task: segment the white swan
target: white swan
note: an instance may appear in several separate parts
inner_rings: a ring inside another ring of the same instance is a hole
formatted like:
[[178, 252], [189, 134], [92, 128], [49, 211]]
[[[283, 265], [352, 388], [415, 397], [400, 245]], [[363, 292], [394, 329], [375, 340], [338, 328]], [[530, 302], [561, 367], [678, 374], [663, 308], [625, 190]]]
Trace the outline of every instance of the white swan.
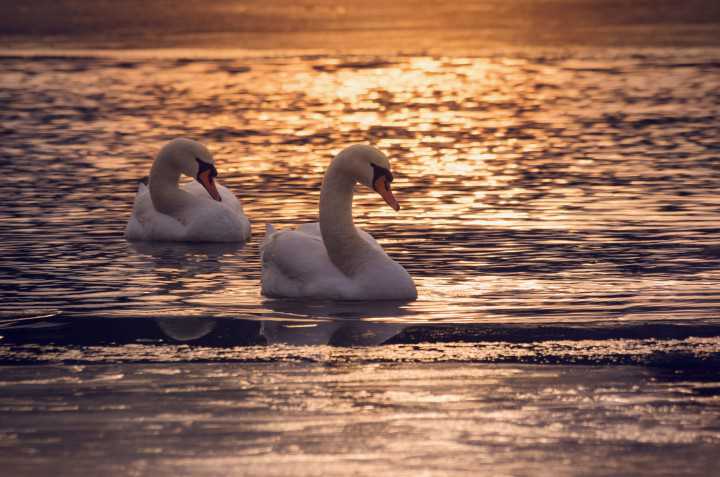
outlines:
[[394, 210], [399, 210], [399, 205], [389, 188], [393, 179], [387, 157], [375, 148], [363, 145], [355, 145], [347, 148], [335, 157], [324, 176], [319, 207], [320, 211], [320, 223], [303, 224], [294, 230], [277, 231], [268, 223], [266, 237], [261, 247], [262, 267], [262, 294], [269, 297], [305, 297], [347, 300], [416, 299], [417, 295], [415, 284], [405, 269], [390, 258], [372, 236], [354, 226], [352, 215], [353, 186], [359, 182], [377, 191]]
[[[180, 138], [167, 143], [160, 151], [151, 168], [148, 187], [141, 183], [135, 199], [132, 215], [125, 230], [125, 237], [130, 241], [243, 242], [250, 237], [250, 224], [244, 213], [240, 202], [228, 189], [216, 183], [214, 179], [217, 174], [211, 153], [201, 144], [192, 140]], [[196, 180], [179, 187], [178, 182], [182, 173]]]

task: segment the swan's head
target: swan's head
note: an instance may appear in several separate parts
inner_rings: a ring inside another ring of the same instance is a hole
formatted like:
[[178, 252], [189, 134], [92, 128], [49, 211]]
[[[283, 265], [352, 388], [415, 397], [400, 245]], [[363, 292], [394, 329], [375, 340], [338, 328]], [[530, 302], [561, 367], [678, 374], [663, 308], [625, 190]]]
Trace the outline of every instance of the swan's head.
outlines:
[[371, 146], [358, 144], [358, 145], [349, 146], [338, 154], [336, 160], [342, 162], [345, 167], [346, 171], [357, 179], [357, 181], [374, 190], [381, 196], [390, 207], [397, 211], [401, 208], [391, 189], [391, 184], [393, 180], [393, 176], [390, 170], [390, 164], [388, 158], [379, 150]]
[[194, 140], [182, 138], [178, 138], [171, 141], [162, 148], [157, 159], [165, 158], [178, 168], [181, 173], [193, 178], [199, 182], [207, 191], [212, 198], [217, 201], [221, 201], [220, 195], [216, 187], [214, 180], [217, 175], [217, 171], [215, 166], [215, 162], [211, 153], [206, 147]]

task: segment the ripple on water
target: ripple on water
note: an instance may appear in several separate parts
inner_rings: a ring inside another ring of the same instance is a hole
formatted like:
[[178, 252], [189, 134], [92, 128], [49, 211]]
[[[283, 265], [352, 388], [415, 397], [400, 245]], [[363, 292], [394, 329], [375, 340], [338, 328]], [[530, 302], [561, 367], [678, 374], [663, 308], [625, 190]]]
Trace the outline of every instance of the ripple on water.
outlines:
[[[359, 190], [355, 210], [357, 223], [372, 232], [417, 280], [421, 297], [392, 320], [483, 323], [620, 322], [716, 320], [720, 298], [716, 287], [719, 271], [713, 252], [718, 232], [720, 162], [718, 138], [720, 95], [716, 50], [665, 51], [640, 55], [594, 51], [517, 56], [448, 57], [323, 55], [211, 59], [137, 58], [111, 54], [82, 57], [3, 57], [0, 90], [4, 204], [0, 213], [0, 292], [2, 313], [17, 318], [50, 309], [86, 316], [273, 316], [273, 306], [259, 296], [258, 243], [267, 220], [281, 226], [315, 220], [319, 185], [328, 159], [348, 143], [372, 142], [392, 156], [402, 210], [398, 215], [378, 204], [373, 195]], [[222, 248], [128, 244], [121, 238], [139, 178], [146, 175], [153, 155], [162, 143], [179, 134], [199, 138], [215, 152], [223, 182], [243, 197], [247, 214], [254, 219], [254, 240], [244, 247]], [[313, 307], [295, 315], [316, 317]]]

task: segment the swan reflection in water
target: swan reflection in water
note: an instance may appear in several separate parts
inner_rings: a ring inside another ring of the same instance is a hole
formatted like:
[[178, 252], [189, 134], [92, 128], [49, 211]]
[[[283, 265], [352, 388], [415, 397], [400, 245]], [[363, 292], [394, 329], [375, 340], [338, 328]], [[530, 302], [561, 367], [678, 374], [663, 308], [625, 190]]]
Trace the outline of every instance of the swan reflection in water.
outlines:
[[[309, 345], [369, 346], [382, 344], [408, 327], [408, 323], [393, 323], [388, 320], [397, 320], [411, 313], [404, 308], [410, 301], [313, 301], [291, 300], [268, 300], [263, 303], [277, 319], [263, 320], [260, 332], [268, 344]], [[389, 321], [373, 321], [380, 319]]]
[[[139, 241], [129, 243], [129, 248], [136, 253], [151, 257], [150, 264], [161, 277], [160, 288], [154, 293], [160, 296], [189, 294], [188, 298], [192, 298], [194, 294], [206, 292], [208, 288], [218, 289], [227, 285], [223, 279], [221, 260], [223, 256], [239, 252], [243, 247], [244, 243], [184, 243]], [[180, 317], [154, 317], [155, 323], [166, 336], [176, 341], [185, 342], [198, 340], [212, 333], [217, 325], [217, 320], [209, 318], [188, 316]], [[213, 274], [213, 280], [203, 280], [200, 276], [204, 274]], [[192, 290], [184, 290], [185, 284], [192, 282]]]
[[338, 321], [314, 323], [289, 322], [285, 321], [263, 321], [260, 332], [269, 345], [282, 344], [301, 346], [321, 345], [344, 346], [373, 346], [382, 344], [405, 329], [409, 325], [359, 321]]
[[[382, 344], [405, 329], [409, 325], [361, 321], [284, 321], [266, 320], [259, 322], [259, 331], [256, 327], [252, 332], [254, 336], [237, 336], [238, 341], [245, 341], [249, 338], [263, 338], [268, 345], [283, 344], [297, 346], [329, 345], [336, 346], [372, 346]], [[223, 328], [225, 332], [229, 331], [226, 326], [218, 327], [219, 321], [225, 325], [241, 321], [246, 325], [249, 320], [240, 320], [187, 317], [170, 317], [166, 318], [154, 318], [155, 323], [166, 336], [177, 342], [189, 342], [213, 338], [212, 333]]]
[[399, 323], [371, 321], [371, 319], [400, 317], [406, 313], [403, 309], [404, 302], [368, 303], [351, 303], [347, 302], [329, 303], [303, 303], [282, 301], [268, 306], [274, 311], [268, 314], [269, 319], [256, 319], [252, 317], [234, 318], [162, 317], [154, 319], [160, 330], [168, 337], [175, 341], [190, 342], [202, 339], [207, 343], [219, 341], [225, 344], [281, 344], [297, 346], [328, 345], [335, 346], [369, 346], [380, 345], [398, 334], [408, 327], [409, 323]]
[[[128, 243], [129, 248], [135, 253], [152, 257], [153, 263], [160, 266], [175, 265], [188, 265], [187, 274], [209, 271], [218, 271], [220, 267], [219, 258], [225, 255], [237, 253], [244, 247], [244, 243], [188, 243], [166, 242], [133, 241]], [[203, 265], [201, 270], [193, 265]], [[181, 263], [184, 259], [189, 263]]]
[[[186, 315], [199, 312], [196, 302], [209, 294], [215, 294], [229, 288], [232, 284], [230, 279], [240, 273], [244, 273], [241, 263], [239, 273], [235, 268], [243, 247], [242, 243], [213, 243], [193, 244], [158, 242], [132, 242], [127, 245], [131, 251], [141, 256], [136, 269], [128, 272], [128, 296], [136, 295], [142, 302], [143, 315], [149, 314], [153, 316]], [[225, 270], [232, 267], [234, 271]]]
[[[263, 300], [260, 313], [233, 318], [213, 318], [193, 316], [157, 316], [168, 309], [168, 302], [161, 302], [162, 310], [156, 310], [154, 321], [165, 336], [177, 342], [191, 342], [201, 340], [209, 343], [220, 339], [224, 344], [257, 342], [254, 337], [269, 344], [359, 346], [369, 346], [381, 344], [399, 333], [407, 327], [408, 323], [391, 323], [412, 314], [405, 307], [409, 301], [330, 301], [281, 299], [283, 300]], [[157, 296], [179, 296], [178, 307], [185, 306], [184, 302], [210, 290], [222, 290], [230, 286], [222, 272], [224, 256], [236, 254], [244, 245], [223, 243], [189, 244], [154, 242], [135, 242], [128, 245], [134, 252], [151, 257], [147, 262], [161, 278], [153, 294]]]
[[186, 317], [164, 317], [153, 319], [163, 333], [168, 337], [176, 341], [185, 342], [197, 340], [205, 337], [214, 331], [217, 325], [217, 320], [210, 318]]

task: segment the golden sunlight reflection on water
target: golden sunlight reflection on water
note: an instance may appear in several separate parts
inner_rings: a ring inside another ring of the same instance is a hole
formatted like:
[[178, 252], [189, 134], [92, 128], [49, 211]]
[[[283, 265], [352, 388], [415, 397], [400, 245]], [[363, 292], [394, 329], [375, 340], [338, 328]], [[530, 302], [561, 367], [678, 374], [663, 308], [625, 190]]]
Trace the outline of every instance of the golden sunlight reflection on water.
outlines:
[[[54, 307], [74, 312], [118, 316], [275, 316], [274, 305], [259, 296], [258, 246], [267, 221], [282, 227], [316, 220], [321, 176], [331, 156], [350, 143], [370, 142], [389, 154], [397, 180], [393, 185], [403, 209], [398, 214], [383, 205], [373, 193], [358, 189], [355, 204], [356, 223], [373, 234], [414, 276], [420, 289], [420, 301], [375, 315], [356, 305], [358, 317], [416, 321], [551, 321], [645, 319], [706, 319], [717, 315], [714, 262], [705, 259], [704, 248], [716, 243], [718, 210], [717, 126], [718, 80], [711, 53], [699, 51], [690, 67], [668, 52], [635, 56], [623, 52], [471, 57], [418, 57], [397, 55], [384, 58], [331, 55], [246, 57], [142, 58], [105, 56], [31, 59], [2, 58], [7, 70], [0, 78], [0, 90], [5, 107], [2, 152], [10, 161], [3, 190], [9, 202], [2, 212], [3, 254], [9, 266], [2, 307], [13, 310]], [[173, 245], [125, 244], [121, 235], [139, 179], [147, 174], [152, 157], [165, 140], [187, 135], [205, 142], [216, 156], [221, 181], [239, 195], [253, 224], [253, 241], [244, 247], [207, 249]], [[677, 289], [688, 292], [678, 300]]]

